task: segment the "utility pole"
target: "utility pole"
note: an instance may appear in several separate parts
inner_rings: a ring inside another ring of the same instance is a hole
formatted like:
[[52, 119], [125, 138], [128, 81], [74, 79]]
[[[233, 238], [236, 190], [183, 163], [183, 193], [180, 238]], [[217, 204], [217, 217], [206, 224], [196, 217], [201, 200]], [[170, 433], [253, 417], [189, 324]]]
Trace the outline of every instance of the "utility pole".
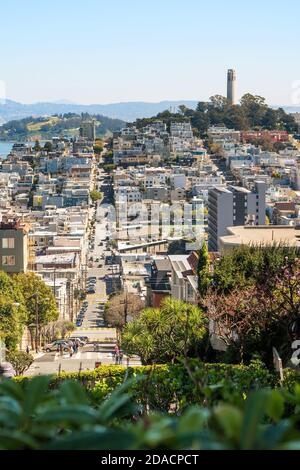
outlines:
[[126, 284], [124, 284], [125, 299], [124, 304], [124, 321], [126, 327], [128, 315], [128, 292]]
[[34, 295], [35, 299], [35, 308], [36, 324], [36, 328], [35, 343], [36, 353], [38, 353], [39, 338], [39, 326], [38, 309], [38, 295], [37, 293]]

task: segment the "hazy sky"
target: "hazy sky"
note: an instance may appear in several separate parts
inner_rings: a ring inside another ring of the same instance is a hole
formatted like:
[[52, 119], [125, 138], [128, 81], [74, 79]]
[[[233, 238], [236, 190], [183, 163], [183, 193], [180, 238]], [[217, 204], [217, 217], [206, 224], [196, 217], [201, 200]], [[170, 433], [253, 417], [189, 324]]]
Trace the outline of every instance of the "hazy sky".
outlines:
[[82, 103], [103, 103], [134, 100], [153, 101], [183, 99], [205, 100], [215, 93], [226, 94], [226, 69], [237, 68], [239, 96], [248, 91], [265, 96], [271, 104], [292, 104], [293, 85], [300, 87], [300, 62], [299, 57], [300, 31], [299, 27], [300, 3], [295, 0], [255, 0], [249, 1], [221, 0], [67, 0], [2, 0], [0, 7], [0, 79], [6, 83], [7, 97], [24, 103], [65, 99]]

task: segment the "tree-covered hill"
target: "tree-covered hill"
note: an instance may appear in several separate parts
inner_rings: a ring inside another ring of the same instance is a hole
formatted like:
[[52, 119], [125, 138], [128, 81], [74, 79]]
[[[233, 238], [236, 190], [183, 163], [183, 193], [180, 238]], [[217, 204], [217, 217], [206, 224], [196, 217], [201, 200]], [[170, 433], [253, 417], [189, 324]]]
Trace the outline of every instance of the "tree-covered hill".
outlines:
[[196, 133], [201, 136], [205, 136], [209, 127], [216, 125], [221, 125], [238, 130], [261, 129], [276, 129], [285, 130], [291, 133], [298, 131], [298, 126], [293, 116], [285, 112], [283, 108], [274, 109], [268, 106], [264, 97], [247, 94], [240, 99], [240, 104], [231, 106], [226, 97], [219, 95], [212, 96], [209, 102], [199, 102], [195, 110], [184, 106], [179, 107], [180, 112], [175, 114], [165, 111], [152, 118], [138, 119], [135, 124], [140, 128], [158, 119], [165, 122], [169, 128], [171, 121], [179, 121], [190, 120]]
[[49, 117], [37, 117], [39, 118], [30, 117], [19, 120], [14, 120], [7, 123], [0, 127], [0, 139], [13, 140], [17, 139], [18, 140], [33, 137], [38, 137], [41, 139], [47, 139], [56, 136], [62, 136], [66, 135], [71, 137], [78, 135], [82, 119], [91, 118], [95, 119], [96, 123], [96, 130], [97, 136], [101, 137], [111, 132], [121, 129], [125, 124], [122, 120], [114, 119], [99, 115], [95, 115], [91, 116], [87, 114], [80, 115], [72, 113], [61, 115], [56, 115]]

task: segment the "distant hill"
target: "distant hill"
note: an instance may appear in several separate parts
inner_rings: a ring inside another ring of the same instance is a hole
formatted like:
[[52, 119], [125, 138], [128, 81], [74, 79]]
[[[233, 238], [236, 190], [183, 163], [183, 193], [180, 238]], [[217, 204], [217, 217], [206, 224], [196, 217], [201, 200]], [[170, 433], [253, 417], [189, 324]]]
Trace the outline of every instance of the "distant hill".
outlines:
[[132, 122], [139, 118], [145, 118], [153, 116], [161, 112], [171, 108], [176, 108], [182, 104], [194, 110], [197, 105], [197, 101], [189, 101], [185, 100], [173, 101], [163, 101], [158, 103], [138, 102], [117, 103], [102, 105], [98, 104], [86, 105], [75, 104], [62, 100], [57, 102], [47, 103], [23, 104], [10, 100], [6, 100], [5, 104], [0, 104], [0, 124], [6, 122], [13, 120], [19, 120], [28, 117], [51, 116], [56, 114], [77, 113], [75, 114], [87, 113], [94, 115], [103, 115], [111, 118], [118, 119], [128, 122]]
[[[37, 139], [45, 140], [53, 137], [54, 136], [65, 136], [72, 137], [78, 135], [82, 120], [82, 116], [74, 113], [70, 113], [62, 115], [56, 115], [48, 117], [28, 117], [21, 119], [16, 119], [3, 124], [0, 128], [0, 139], [10, 140]], [[125, 122], [118, 119], [114, 119], [99, 115], [94, 115], [93, 117], [96, 121], [96, 133], [98, 137], [104, 136], [125, 126]], [[84, 115], [84, 117], [88, 117], [88, 115]]]

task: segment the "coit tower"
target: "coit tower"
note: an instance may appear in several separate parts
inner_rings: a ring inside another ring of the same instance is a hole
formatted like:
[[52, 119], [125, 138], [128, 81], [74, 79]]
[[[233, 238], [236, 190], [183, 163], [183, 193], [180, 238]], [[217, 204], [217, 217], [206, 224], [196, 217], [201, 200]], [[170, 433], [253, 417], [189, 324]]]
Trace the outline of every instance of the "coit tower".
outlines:
[[233, 68], [228, 70], [227, 79], [227, 98], [230, 104], [233, 105], [237, 104], [237, 77], [236, 72]]

